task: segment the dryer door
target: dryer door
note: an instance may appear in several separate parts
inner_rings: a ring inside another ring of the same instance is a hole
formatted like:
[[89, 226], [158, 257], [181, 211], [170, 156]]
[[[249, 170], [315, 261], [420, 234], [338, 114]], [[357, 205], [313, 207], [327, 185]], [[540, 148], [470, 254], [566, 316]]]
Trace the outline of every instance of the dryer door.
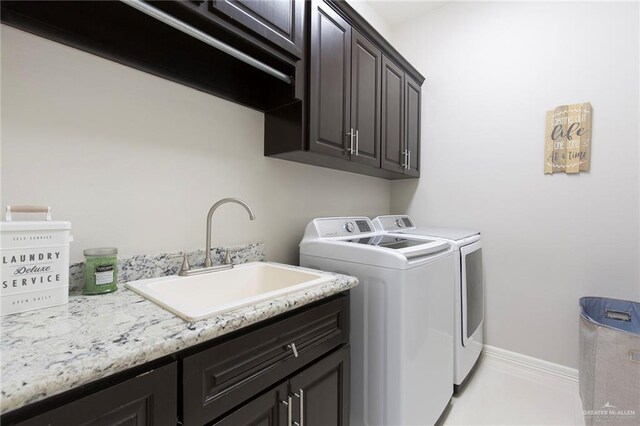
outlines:
[[484, 315], [484, 291], [483, 274], [482, 251], [481, 241], [476, 242], [460, 248], [461, 260], [462, 332], [462, 342], [464, 346], [471, 346], [482, 345], [482, 330]]

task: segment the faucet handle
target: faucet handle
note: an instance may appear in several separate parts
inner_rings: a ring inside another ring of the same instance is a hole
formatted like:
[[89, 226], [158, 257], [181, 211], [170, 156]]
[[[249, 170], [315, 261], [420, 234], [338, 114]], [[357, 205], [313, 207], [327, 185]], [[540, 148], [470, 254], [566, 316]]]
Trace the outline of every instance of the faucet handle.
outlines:
[[179, 273], [180, 276], [190, 270], [190, 265], [188, 261], [187, 254], [188, 253], [182, 253], [184, 254], [172, 255], [168, 257], [171, 258], [178, 258], [182, 257], [183, 259]]

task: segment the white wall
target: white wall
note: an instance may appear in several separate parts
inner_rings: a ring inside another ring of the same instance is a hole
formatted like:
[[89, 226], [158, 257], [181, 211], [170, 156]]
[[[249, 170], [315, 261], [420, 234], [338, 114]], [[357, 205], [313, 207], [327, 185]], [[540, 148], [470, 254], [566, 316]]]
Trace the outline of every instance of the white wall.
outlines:
[[[455, 2], [402, 26], [393, 35], [397, 47], [427, 78], [423, 88], [422, 179], [392, 184], [392, 212], [407, 212], [424, 224], [471, 228], [483, 231], [486, 278], [486, 335], [488, 344], [573, 367], [578, 364], [578, 298], [589, 294], [640, 300], [639, 129], [639, 3], [583, 2], [558, 3]], [[544, 112], [560, 105], [590, 101], [593, 106], [592, 171], [578, 175], [543, 175]]]
[[380, 1], [378, 0], [346, 0], [353, 8], [360, 15], [366, 20], [384, 37], [390, 42], [393, 42], [392, 37], [393, 33], [391, 28], [383, 16], [382, 16], [370, 5], [374, 1]]
[[73, 228], [72, 261], [81, 260], [84, 247], [116, 246], [123, 255], [204, 248], [206, 212], [216, 200], [229, 196], [241, 197], [253, 207], [258, 219], [251, 223], [241, 206], [227, 205], [220, 208], [213, 219], [213, 245], [257, 241], [265, 241], [269, 261], [297, 262], [297, 246], [307, 222], [314, 217], [326, 215], [375, 215], [389, 211], [389, 181], [263, 157], [263, 114], [218, 98], [17, 30], [2, 26], [2, 143], [1, 178], [2, 204], [43, 204], [53, 206], [54, 219], [71, 220]]

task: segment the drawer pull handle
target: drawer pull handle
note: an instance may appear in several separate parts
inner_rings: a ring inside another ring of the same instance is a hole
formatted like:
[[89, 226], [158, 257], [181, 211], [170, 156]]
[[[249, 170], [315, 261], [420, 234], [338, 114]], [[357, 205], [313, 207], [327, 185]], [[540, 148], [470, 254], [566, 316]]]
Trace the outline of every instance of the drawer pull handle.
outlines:
[[304, 426], [304, 393], [303, 389], [299, 389], [299, 393], [295, 393], [294, 395], [300, 399], [299, 411], [300, 417], [300, 423], [295, 426]]
[[287, 345], [287, 349], [291, 349], [293, 353], [295, 358], [297, 358], [299, 356], [298, 353], [295, 343], [292, 343]]
[[287, 400], [288, 401], [281, 400], [280, 402], [286, 406], [287, 406], [287, 426], [291, 426], [292, 424], [292, 399], [291, 395], [288, 395]]

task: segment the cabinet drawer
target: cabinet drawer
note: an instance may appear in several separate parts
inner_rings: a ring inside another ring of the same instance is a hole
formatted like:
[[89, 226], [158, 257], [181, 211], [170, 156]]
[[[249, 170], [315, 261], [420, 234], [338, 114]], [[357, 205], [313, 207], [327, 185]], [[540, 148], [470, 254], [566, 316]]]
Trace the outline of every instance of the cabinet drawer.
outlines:
[[[207, 350], [185, 358], [183, 362], [183, 421], [186, 426], [203, 424], [216, 418], [243, 402], [248, 395], [255, 395], [337, 346], [347, 342], [349, 337], [348, 296], [342, 296], [335, 300], [309, 309], [215, 346]], [[298, 356], [287, 346], [294, 343]]]
[[84, 397], [21, 422], [16, 423], [2, 419], [2, 425], [31, 426], [63, 426], [82, 425], [87, 426], [110, 425], [123, 425], [142, 426], [147, 425], [172, 426], [176, 424], [177, 412], [176, 390], [177, 384], [177, 364], [173, 362], [169, 364]]

